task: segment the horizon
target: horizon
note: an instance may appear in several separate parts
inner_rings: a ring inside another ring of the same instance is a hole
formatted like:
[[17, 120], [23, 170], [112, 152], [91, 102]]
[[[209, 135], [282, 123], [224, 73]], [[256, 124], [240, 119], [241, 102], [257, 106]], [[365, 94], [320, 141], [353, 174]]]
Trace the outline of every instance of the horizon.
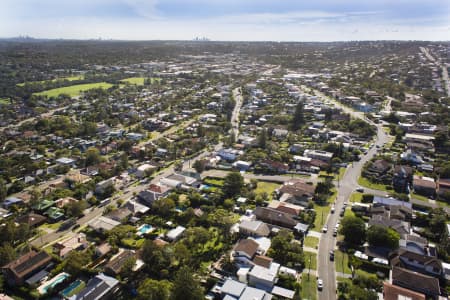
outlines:
[[432, 0], [425, 2], [417, 0], [398, 0], [393, 3], [386, 0], [369, 1], [343, 0], [338, 2], [330, 0], [319, 0], [307, 3], [300, 3], [294, 0], [287, 0], [282, 2], [271, 0], [227, 0], [88, 0], [70, 1], [46, 0], [5, 0], [4, 8], [0, 13], [0, 36], [6, 38], [14, 38], [18, 36], [31, 36], [37, 39], [104, 40], [144, 41], [191, 40], [196, 37], [205, 37], [214, 41], [332, 42], [349, 41], [448, 41], [450, 36], [450, 2], [443, 0]]

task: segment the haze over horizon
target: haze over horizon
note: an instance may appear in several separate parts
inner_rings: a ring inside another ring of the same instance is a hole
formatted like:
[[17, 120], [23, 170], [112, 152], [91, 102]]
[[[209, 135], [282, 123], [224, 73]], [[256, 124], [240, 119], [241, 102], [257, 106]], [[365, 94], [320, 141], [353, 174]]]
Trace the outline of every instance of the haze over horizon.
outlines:
[[309, 1], [305, 3], [293, 0], [278, 1], [270, 0], [130, 0], [89, 0], [69, 1], [47, 0], [4, 0], [0, 16], [0, 37], [11, 37], [25, 35], [37, 38], [92, 39], [153, 40], [189, 40], [198, 36], [214, 40], [251, 41], [333, 41], [358, 40], [450, 40], [450, 2], [446, 0], [432, 0], [428, 1], [410, 0], [389, 1], [385, 0], [366, 1], [348, 0], [337, 1], [329, 0]]

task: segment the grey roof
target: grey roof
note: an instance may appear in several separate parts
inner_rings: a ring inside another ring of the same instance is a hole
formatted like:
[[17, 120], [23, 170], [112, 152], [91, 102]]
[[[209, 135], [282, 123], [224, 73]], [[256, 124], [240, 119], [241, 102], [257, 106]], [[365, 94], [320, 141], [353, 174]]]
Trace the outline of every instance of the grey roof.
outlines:
[[236, 281], [232, 279], [227, 279], [223, 285], [221, 289], [221, 291], [224, 295], [225, 294], [236, 297], [240, 297], [246, 287], [246, 284]]
[[101, 273], [90, 280], [85, 288], [79, 293], [69, 298], [69, 300], [99, 300], [103, 298], [106, 294], [110, 292], [110, 290], [114, 288], [118, 285], [119, 281], [112, 277], [107, 276]]
[[262, 300], [271, 299], [270, 295], [269, 295], [263, 290], [258, 289], [251, 287], [246, 287], [244, 291], [239, 300]]
[[378, 204], [379, 205], [384, 205], [391, 206], [395, 205], [408, 207], [408, 208], [412, 209], [412, 203], [398, 200], [393, 198], [389, 198], [377, 196], [374, 196], [373, 203], [374, 205]]
[[295, 291], [283, 288], [278, 286], [274, 286], [271, 293], [274, 295], [279, 296], [290, 299], [293, 299], [295, 294]]

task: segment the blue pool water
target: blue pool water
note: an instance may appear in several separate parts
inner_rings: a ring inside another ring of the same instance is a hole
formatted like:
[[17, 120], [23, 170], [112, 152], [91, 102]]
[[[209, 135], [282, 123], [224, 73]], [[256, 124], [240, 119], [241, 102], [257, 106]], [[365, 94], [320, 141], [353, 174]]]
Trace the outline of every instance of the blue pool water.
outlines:
[[152, 226], [148, 224], [144, 224], [144, 225], [140, 227], [139, 231], [141, 234], [145, 234], [146, 233], [152, 229]]
[[44, 293], [47, 293], [48, 289], [55, 287], [58, 284], [62, 282], [67, 278], [69, 277], [69, 274], [65, 273], [58, 275], [58, 278], [54, 279], [51, 284], [50, 284], [46, 286], [42, 289]]
[[77, 280], [72, 283], [65, 289], [61, 292], [61, 295], [65, 296], [63, 297], [68, 297], [69, 294], [79, 286], [82, 282], [81, 280]]

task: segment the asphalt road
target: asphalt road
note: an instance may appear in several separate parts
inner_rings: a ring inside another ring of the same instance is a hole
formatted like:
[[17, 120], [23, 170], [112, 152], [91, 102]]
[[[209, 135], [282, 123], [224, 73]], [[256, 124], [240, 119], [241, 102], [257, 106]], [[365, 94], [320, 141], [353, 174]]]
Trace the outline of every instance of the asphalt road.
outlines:
[[239, 115], [243, 100], [241, 92], [241, 88], [239, 87], [240, 88], [235, 88], [233, 91], [233, 96], [236, 103], [232, 113], [231, 120], [230, 119], [231, 125], [231, 134], [233, 134], [236, 142], [239, 134]]
[[[318, 275], [323, 281], [324, 288], [318, 292], [318, 299], [325, 300], [336, 299], [336, 278], [334, 262], [329, 260], [329, 255], [330, 251], [334, 250], [336, 246], [336, 238], [332, 236], [333, 230], [339, 218], [339, 213], [344, 204], [349, 198], [352, 192], [358, 187], [357, 180], [361, 173], [363, 165], [373, 157], [377, 151], [376, 145], [382, 146], [389, 141], [389, 136], [385, 133], [380, 124], [377, 125], [368, 120], [364, 118], [364, 114], [359, 112], [355, 112], [349, 108], [345, 107], [339, 103], [331, 100], [345, 111], [354, 117], [364, 119], [373, 125], [377, 126], [377, 136], [374, 145], [359, 161], [349, 165], [342, 179], [337, 184], [337, 196], [335, 206], [335, 213], [328, 216], [326, 223], [328, 227], [327, 233], [323, 233], [320, 239], [318, 251]], [[325, 97], [322, 93], [317, 93], [318, 96]]]

